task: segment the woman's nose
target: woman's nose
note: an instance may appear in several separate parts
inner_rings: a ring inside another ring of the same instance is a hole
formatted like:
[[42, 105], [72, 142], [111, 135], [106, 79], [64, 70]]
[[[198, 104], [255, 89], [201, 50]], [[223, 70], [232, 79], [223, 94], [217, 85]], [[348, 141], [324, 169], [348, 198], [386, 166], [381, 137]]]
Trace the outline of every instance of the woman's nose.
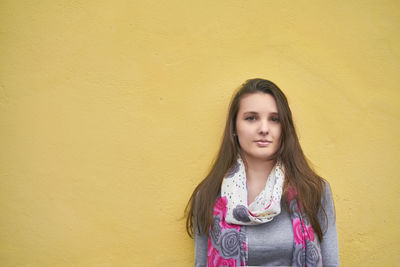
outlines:
[[269, 133], [269, 126], [267, 121], [263, 120], [260, 121], [259, 133], [263, 135], [265, 135]]

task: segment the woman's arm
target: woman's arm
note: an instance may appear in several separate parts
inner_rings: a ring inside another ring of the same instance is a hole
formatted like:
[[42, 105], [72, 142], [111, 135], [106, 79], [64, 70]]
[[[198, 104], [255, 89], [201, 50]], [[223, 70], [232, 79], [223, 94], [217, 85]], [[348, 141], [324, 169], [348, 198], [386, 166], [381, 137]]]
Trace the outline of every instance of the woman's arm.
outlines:
[[321, 249], [323, 264], [324, 267], [336, 266], [340, 266], [339, 260], [339, 256], [338, 243], [336, 222], [335, 209], [332, 196], [332, 193], [328, 182], [325, 182], [325, 192], [322, 199], [322, 205], [325, 211], [326, 218], [321, 210], [319, 217], [321, 225], [323, 232], [323, 239], [321, 243]]
[[[193, 225], [194, 239], [195, 259], [195, 264], [194, 262], [195, 267], [206, 267], [207, 265], [207, 257], [208, 239], [207, 235], [200, 229], [198, 229], [196, 221], [196, 214], [194, 211]], [[196, 197], [197, 198], [199, 192], [197, 192]]]
[[195, 267], [203, 267], [207, 266], [207, 249], [208, 239], [206, 235], [205, 234], [201, 234], [196, 231], [195, 232], [194, 238], [195, 254]]

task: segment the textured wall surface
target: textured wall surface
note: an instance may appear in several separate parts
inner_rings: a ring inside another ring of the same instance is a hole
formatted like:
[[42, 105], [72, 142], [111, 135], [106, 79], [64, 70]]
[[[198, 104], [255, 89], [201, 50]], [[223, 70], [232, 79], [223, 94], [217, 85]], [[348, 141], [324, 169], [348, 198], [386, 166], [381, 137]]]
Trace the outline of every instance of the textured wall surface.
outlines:
[[218, 148], [229, 100], [234, 89], [248, 78], [263, 77], [276, 82], [288, 96], [303, 147], [317, 172], [329, 181], [333, 190], [337, 213], [341, 262], [343, 266], [398, 266], [399, 261], [400, 133], [400, 1], [270, 1], [266, 0], [240, 1], [102, 1], [64, 0], [20, 1], [2, 0], [0, 7], [0, 266], [189, 266], [193, 264], [193, 243], [184, 232], [183, 209], [192, 191], [205, 175]]

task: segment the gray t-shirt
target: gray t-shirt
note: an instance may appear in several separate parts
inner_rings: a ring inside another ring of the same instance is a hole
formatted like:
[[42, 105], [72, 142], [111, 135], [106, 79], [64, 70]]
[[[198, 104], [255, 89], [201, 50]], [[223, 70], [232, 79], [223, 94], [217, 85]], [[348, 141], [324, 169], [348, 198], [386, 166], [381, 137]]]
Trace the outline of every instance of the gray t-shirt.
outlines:
[[[289, 214], [286, 210], [282, 209], [281, 213], [275, 217], [272, 221], [263, 224], [252, 226], [241, 226], [245, 228], [243, 232], [247, 235], [248, 245], [248, 266], [291, 266], [293, 251], [294, 237], [291, 218]], [[328, 183], [326, 183], [326, 189], [322, 199], [322, 204], [327, 216], [328, 222], [326, 223], [325, 217], [321, 211], [319, 215], [321, 225], [323, 232], [323, 240], [321, 243], [321, 249], [323, 264], [324, 267], [335, 266], [339, 266], [339, 261], [337, 231], [335, 213], [331, 190]], [[208, 240], [206, 235], [195, 233], [195, 267], [207, 266], [207, 246]]]

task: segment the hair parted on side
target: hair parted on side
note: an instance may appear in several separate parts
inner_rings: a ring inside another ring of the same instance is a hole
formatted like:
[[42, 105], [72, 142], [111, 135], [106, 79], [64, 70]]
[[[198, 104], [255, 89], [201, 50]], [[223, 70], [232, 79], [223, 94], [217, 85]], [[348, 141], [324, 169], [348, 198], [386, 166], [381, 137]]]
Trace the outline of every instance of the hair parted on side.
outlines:
[[[233, 133], [236, 132], [236, 119], [242, 97], [246, 95], [260, 92], [268, 94], [274, 97], [278, 110], [278, 114], [282, 127], [281, 146], [271, 159], [280, 159], [285, 168], [285, 180], [282, 199], [286, 199], [288, 185], [297, 189], [297, 197], [302, 205], [303, 210], [321, 242], [323, 236], [321, 224], [318, 218], [318, 213], [321, 208], [321, 198], [324, 188], [324, 180], [314, 172], [309, 165], [300, 145], [293, 121], [291, 111], [286, 97], [279, 87], [272, 82], [264, 79], [257, 78], [247, 80], [234, 94], [230, 104], [225, 127], [223, 134], [222, 142], [216, 157], [208, 174], [194, 190], [185, 208], [186, 224], [186, 230], [192, 238], [195, 231], [209, 234], [209, 229], [212, 224], [213, 209], [222, 184], [223, 179], [228, 171], [233, 167], [241, 150], [237, 139]], [[285, 201], [281, 201], [285, 208], [290, 212]]]

